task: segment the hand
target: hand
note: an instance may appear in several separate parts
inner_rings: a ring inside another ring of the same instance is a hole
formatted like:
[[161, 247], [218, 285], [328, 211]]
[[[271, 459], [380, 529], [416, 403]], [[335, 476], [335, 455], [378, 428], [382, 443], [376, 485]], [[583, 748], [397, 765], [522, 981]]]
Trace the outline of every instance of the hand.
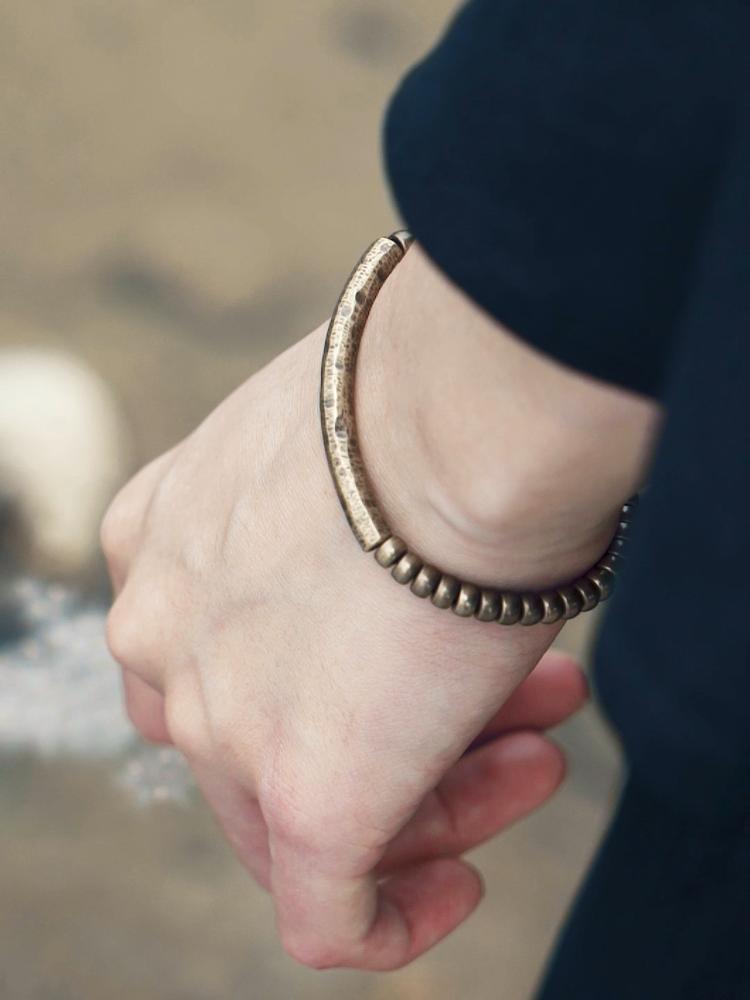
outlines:
[[[506, 731], [554, 722], [583, 698], [580, 677], [554, 659], [497, 717], [498, 710], [542, 656], [559, 627], [504, 628], [447, 614], [411, 596], [358, 549], [341, 512], [326, 465], [317, 417], [317, 377], [324, 330], [307, 337], [232, 395], [183, 443], [144, 469], [117, 497], [103, 526], [103, 540], [117, 597], [108, 621], [108, 643], [124, 670], [128, 702], [137, 721], [150, 711], [190, 762], [197, 781], [239, 857], [274, 898], [280, 935], [287, 950], [306, 965], [391, 969], [410, 961], [464, 920], [482, 894], [479, 876], [457, 856], [546, 799], [561, 778], [560, 753], [538, 735]], [[503, 735], [463, 755], [477, 738], [496, 729]]]
[[[549, 800], [564, 776], [564, 759], [560, 749], [539, 734], [565, 721], [585, 704], [588, 694], [587, 681], [575, 661], [562, 651], [550, 650], [481, 732], [461, 760], [448, 771], [434, 791], [427, 793], [416, 813], [388, 847], [375, 872], [380, 877], [387, 877], [406, 865], [435, 858], [456, 857], [490, 839]], [[141, 737], [149, 743], [171, 745], [163, 695], [125, 668], [122, 672], [124, 698], [130, 720]], [[265, 860], [258, 880], [263, 887], [269, 888], [269, 874]], [[249, 864], [250, 871], [258, 871], [257, 864]]]
[[[391, 969], [410, 961], [461, 922], [482, 893], [477, 873], [457, 856], [545, 799], [560, 777], [560, 756], [536, 734], [506, 735], [481, 745], [503, 705], [541, 658], [560, 626], [506, 627], [455, 617], [403, 591], [356, 545], [339, 507], [324, 455], [317, 411], [318, 375], [325, 330], [321, 327], [236, 391], [182, 444], [143, 470], [115, 501], [105, 521], [103, 540], [117, 597], [108, 622], [109, 645], [124, 668], [130, 708], [138, 723], [168, 737], [185, 753], [201, 788], [241, 860], [273, 894], [282, 943], [307, 965]], [[609, 543], [620, 505], [641, 481], [660, 413], [651, 403], [564, 369], [518, 342], [445, 280], [415, 247], [384, 284], [370, 316], [357, 371], [357, 423], [363, 454], [388, 522], [427, 560], [483, 585], [501, 579], [506, 587], [535, 589], [572, 579], [596, 561]], [[523, 726], [541, 726], [545, 687], [531, 679], [506, 712], [535, 692], [536, 710], [520, 717]]]

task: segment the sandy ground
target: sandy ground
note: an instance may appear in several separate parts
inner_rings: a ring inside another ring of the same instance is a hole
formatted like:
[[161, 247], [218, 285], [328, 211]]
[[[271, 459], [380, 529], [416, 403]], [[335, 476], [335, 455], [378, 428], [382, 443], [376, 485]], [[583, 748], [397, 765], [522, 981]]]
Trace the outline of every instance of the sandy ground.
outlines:
[[[351, 261], [368, 240], [397, 221], [382, 177], [378, 131], [383, 107], [400, 74], [433, 40], [453, 5], [443, 0], [260, 3], [256, 0], [69, 0], [64, 3], [11, 1], [0, 8], [1, 95], [0, 345], [36, 344], [60, 347], [86, 361], [106, 380], [123, 409], [133, 442], [131, 464], [139, 464], [173, 442], [239, 381], [325, 317]], [[487, 881], [487, 900], [463, 930], [414, 966], [389, 976], [307, 972], [286, 958], [274, 940], [269, 903], [233, 863], [199, 802], [141, 808], [113, 782], [112, 763], [20, 756], [0, 758], [0, 996], [5, 1000], [310, 1000], [523, 1000], [531, 995], [543, 958], [607, 816], [617, 757], [595, 714], [589, 710], [559, 734], [572, 762], [568, 785], [547, 808], [476, 854]], [[587, 639], [581, 628], [569, 630], [568, 643], [578, 647]]]

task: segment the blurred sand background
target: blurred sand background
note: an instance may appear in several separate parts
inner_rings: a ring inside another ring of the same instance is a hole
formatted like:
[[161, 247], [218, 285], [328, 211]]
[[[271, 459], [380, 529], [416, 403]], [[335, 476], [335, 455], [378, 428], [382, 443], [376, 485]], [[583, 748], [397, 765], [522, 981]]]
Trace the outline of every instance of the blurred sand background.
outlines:
[[[379, 129], [384, 104], [402, 72], [435, 38], [454, 5], [446, 0], [321, 0], [314, 4], [247, 0], [68, 0], [63, 2], [10, 0], [0, 8], [0, 226], [0, 350], [23, 345], [60, 348], [86, 363], [105, 381], [122, 412], [130, 444], [120, 457], [122, 474], [158, 453], [191, 428], [235, 384], [325, 318], [351, 262], [368, 240], [397, 222], [381, 171]], [[568, 903], [605, 822], [616, 774], [616, 753], [595, 714], [589, 709], [559, 734], [570, 756], [570, 781], [547, 808], [475, 855], [487, 882], [487, 898], [477, 914], [447, 942], [410, 968], [388, 976], [311, 972], [295, 966], [275, 943], [269, 902], [239, 871], [199, 802], [138, 807], [114, 782], [107, 762], [0, 756], [0, 997], [4, 1000], [304, 1000], [526, 1000]], [[583, 629], [570, 627], [565, 644], [581, 649], [588, 639]]]

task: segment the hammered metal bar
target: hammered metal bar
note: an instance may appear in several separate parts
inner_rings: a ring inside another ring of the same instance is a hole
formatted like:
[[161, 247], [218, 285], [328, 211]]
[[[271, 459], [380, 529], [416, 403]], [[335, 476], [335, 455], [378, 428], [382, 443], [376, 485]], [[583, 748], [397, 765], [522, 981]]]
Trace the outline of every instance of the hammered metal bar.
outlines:
[[403, 245], [387, 238], [380, 238], [373, 243], [358, 262], [339, 299], [329, 325], [322, 359], [320, 403], [322, 429], [327, 458], [340, 501], [352, 530], [364, 551], [372, 550], [387, 538], [390, 531], [376, 504], [358, 446], [354, 416], [354, 392], [356, 360], [360, 342], [371, 307], [384, 282], [404, 254]]

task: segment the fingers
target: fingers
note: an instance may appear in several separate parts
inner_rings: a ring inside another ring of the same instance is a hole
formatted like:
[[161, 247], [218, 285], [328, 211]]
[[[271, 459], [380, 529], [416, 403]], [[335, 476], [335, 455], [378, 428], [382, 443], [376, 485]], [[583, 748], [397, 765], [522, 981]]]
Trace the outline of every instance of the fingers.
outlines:
[[129, 670], [122, 670], [123, 692], [127, 713], [132, 723], [142, 738], [149, 742], [159, 744], [170, 744], [171, 742], [165, 719], [164, 696]]
[[155, 489], [173, 455], [174, 449], [148, 463], [121, 489], [108, 508], [101, 526], [100, 537], [115, 595], [117, 595], [124, 584], [128, 569], [141, 534], [144, 518]]
[[549, 650], [531, 673], [490, 721], [476, 740], [475, 745], [482, 743], [499, 733], [519, 729], [546, 729], [559, 724], [583, 706], [588, 698], [588, 684], [582, 670], [571, 656], [559, 650]]
[[263, 887], [273, 892], [279, 931], [285, 949], [300, 962], [316, 968], [349, 967], [374, 971], [395, 969], [413, 960], [458, 926], [473, 910], [482, 896], [481, 880], [472, 867], [454, 857], [494, 835], [544, 802], [559, 785], [565, 770], [561, 752], [537, 733], [518, 733], [502, 736], [458, 761], [394, 840], [375, 869], [375, 859], [350, 842], [335, 829], [326, 836], [272, 830], [270, 835], [256, 800], [231, 778], [217, 777], [216, 772], [194, 766], [197, 781], [239, 859]]
[[378, 873], [383, 874], [414, 862], [442, 856], [456, 856], [479, 845], [537, 808], [551, 796], [563, 779], [565, 768], [563, 755], [557, 747], [536, 733], [520, 732], [497, 738], [463, 757], [450, 769], [436, 788], [426, 796], [411, 819], [390, 844], [378, 867]]
[[393, 906], [408, 929], [407, 951], [398, 964], [405, 965], [429, 949], [459, 926], [473, 911], [481, 900], [484, 889], [480, 874], [467, 862], [445, 858], [422, 864], [400, 872], [384, 883], [382, 892], [386, 905]]
[[344, 876], [328, 871], [302, 852], [281, 847], [272, 837], [273, 874], [272, 883], [279, 931], [286, 951], [303, 964], [316, 968], [349, 967], [372, 971], [384, 971], [398, 968], [410, 962], [452, 931], [473, 911], [482, 896], [482, 884], [478, 872], [460, 860], [443, 858], [427, 862], [399, 872], [379, 885], [372, 876]]

